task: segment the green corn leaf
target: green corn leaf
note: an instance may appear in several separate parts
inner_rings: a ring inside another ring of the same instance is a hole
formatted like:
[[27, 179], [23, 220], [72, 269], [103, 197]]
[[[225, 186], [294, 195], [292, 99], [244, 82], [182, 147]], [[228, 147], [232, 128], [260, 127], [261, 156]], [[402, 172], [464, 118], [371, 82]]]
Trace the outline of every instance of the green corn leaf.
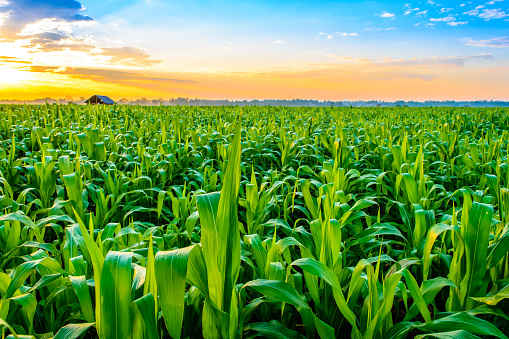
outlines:
[[131, 338], [132, 333], [131, 316], [131, 289], [133, 276], [132, 271], [132, 253], [127, 253], [113, 251], [108, 253], [105, 259], [100, 282], [100, 308], [101, 326], [99, 330], [99, 337], [102, 339], [122, 339]]
[[79, 338], [82, 334], [86, 333], [90, 328], [94, 326], [94, 323], [83, 323], [79, 324], [69, 324], [61, 328], [53, 338], [54, 339], [75, 339]]
[[95, 320], [93, 308], [88, 286], [86, 280], [85, 276], [69, 276], [70, 281], [73, 287], [81, 307], [81, 309], [85, 318], [89, 323], [93, 323]]
[[150, 293], [132, 302], [136, 305], [136, 306], [141, 314], [146, 332], [147, 338], [158, 338], [157, 327], [157, 320], [155, 310], [155, 300], [153, 295]]
[[157, 314], [159, 308], [157, 301], [157, 285], [155, 273], [154, 260], [153, 237], [152, 232], [150, 235], [148, 252], [147, 256], [146, 267], [145, 281], [143, 290], [143, 294], [146, 295], [150, 293], [155, 296], [154, 303], [154, 312]]
[[431, 260], [430, 255], [434, 244], [439, 235], [448, 230], [455, 232], [458, 235], [460, 242], [458, 245], [459, 248], [455, 251], [460, 251], [464, 246], [464, 242], [459, 230], [456, 226], [451, 226], [441, 223], [440, 223], [433, 226], [428, 232], [425, 243], [424, 247], [423, 256], [423, 279], [425, 282], [428, 278], [430, 265], [431, 265]]
[[240, 233], [237, 216], [239, 186], [240, 182], [241, 128], [240, 122], [238, 120], [233, 141], [228, 148], [228, 162], [223, 186], [220, 194], [214, 193], [198, 195], [196, 201], [201, 223], [201, 240], [203, 252], [207, 268], [209, 287], [209, 292], [211, 300], [219, 309], [229, 315], [229, 321], [220, 324], [222, 336], [235, 337], [238, 309], [235, 288], [240, 268]]
[[417, 329], [422, 331], [441, 332], [446, 332], [463, 330], [474, 335], [487, 335], [502, 339], [507, 339], [508, 337], [499, 330], [496, 326], [485, 320], [472, 316], [465, 312], [459, 312], [427, 323], [413, 322], [401, 322], [392, 327], [386, 337], [388, 339], [403, 338], [411, 329]]
[[406, 284], [413, 299], [416, 306], [420, 312], [426, 322], [431, 322], [431, 316], [429, 310], [425, 301], [422, 293], [415, 279], [411, 273], [407, 269], [403, 269], [399, 272], [405, 279]]
[[[19, 339], [24, 337], [22, 336], [18, 336], [13, 327], [9, 325], [6, 321], [1, 318], [0, 319], [0, 325], [2, 329], [3, 330], [3, 327], [6, 327], [12, 334], [7, 337], [11, 336], [16, 339]], [[29, 336], [29, 338], [33, 338], [33, 336]], [[3, 335], [3, 331], [2, 332]]]
[[[77, 212], [74, 209], [75, 216], [78, 222], [80, 231], [84, 241], [85, 245], [89, 252], [92, 263], [94, 273], [95, 289], [96, 301], [96, 305], [101, 305], [101, 295], [102, 291], [101, 288], [103, 267], [105, 259], [104, 259], [103, 255], [99, 249], [92, 236], [89, 234], [87, 229]], [[96, 307], [96, 326], [98, 333], [101, 333], [101, 307]]]
[[471, 298], [477, 301], [491, 306], [495, 306], [496, 305], [501, 301], [509, 298], [509, 285], [505, 285], [500, 291], [495, 294], [489, 296], [483, 297]]
[[36, 268], [40, 264], [57, 271], [61, 273], [65, 273], [56, 262], [52, 258], [46, 257], [47, 258], [29, 261], [22, 264], [17, 267], [8, 287], [5, 293], [2, 297], [2, 300], [10, 298], [23, 284], [28, 277]]
[[282, 281], [259, 279], [244, 284], [242, 288], [250, 287], [267, 296], [278, 301], [288, 303], [293, 305], [297, 307], [308, 308], [307, 302], [303, 299], [293, 287]]
[[293, 266], [297, 266], [309, 273], [322, 279], [328, 283], [333, 289], [333, 294], [337, 305], [340, 311], [352, 326], [354, 330], [354, 333], [359, 332], [355, 315], [354, 314], [347, 304], [337, 277], [329, 268], [322, 263], [313, 259], [309, 258], [303, 258], [294, 261], [290, 264]]
[[509, 250], [509, 232], [506, 232], [503, 236], [499, 238], [493, 246], [494, 247], [489, 248], [488, 261], [489, 268], [493, 268], [497, 264], [506, 256]]
[[296, 307], [300, 314], [304, 322], [308, 336], [309, 337], [313, 337], [315, 333], [315, 325], [314, 316], [304, 298], [291, 286], [283, 281], [273, 280], [257, 279], [244, 284], [243, 289], [249, 287], [254, 289], [268, 297], [281, 302], [290, 304]]
[[35, 235], [38, 242], [43, 243], [44, 243], [44, 241], [38, 227], [36, 225], [33, 221], [21, 212], [17, 212], [15, 213], [11, 213], [4, 215], [0, 216], [0, 222], [5, 221], [16, 221], [28, 226], [32, 229]]
[[457, 330], [459, 331], [454, 331], [438, 333], [420, 335], [414, 337], [416, 339], [434, 338], [441, 339], [480, 339], [480, 337], [470, 333], [464, 330]]
[[[443, 288], [448, 287], [454, 288], [457, 286], [450, 280], [442, 277], [438, 277], [433, 279], [424, 281], [421, 286], [420, 290], [425, 304], [428, 305], [435, 299], [438, 294]], [[408, 321], [413, 319], [419, 313], [419, 309], [416, 303], [414, 303], [409, 310], [406, 315], [403, 321]]]
[[243, 331], [255, 331], [263, 335], [264, 337], [272, 339], [304, 339], [305, 337], [295, 331], [289, 329], [279, 323], [274, 321], [269, 323], [251, 323], [243, 327]]
[[18, 303], [25, 310], [29, 324], [29, 333], [32, 333], [34, 324], [33, 321], [36, 309], [37, 304], [37, 300], [36, 299], [32, 294], [28, 293], [13, 297], [10, 299]]
[[468, 221], [466, 225], [462, 225], [465, 229], [464, 234], [466, 263], [466, 270], [465, 275], [461, 283], [460, 288], [463, 294], [467, 298], [464, 306], [468, 309], [474, 308], [475, 301], [468, 297], [481, 297], [485, 295], [483, 288], [483, 281], [486, 275], [487, 263], [487, 253], [491, 223], [493, 216], [493, 206], [474, 202], [469, 212]]
[[195, 245], [181, 249], [177, 249], [172, 251], [161, 251], [156, 254], [154, 265], [158, 291], [161, 308], [165, 322], [166, 327], [170, 335], [174, 338], [180, 339], [181, 335], [184, 312], [184, 306], [186, 281], [188, 261], [189, 256], [195, 247]]

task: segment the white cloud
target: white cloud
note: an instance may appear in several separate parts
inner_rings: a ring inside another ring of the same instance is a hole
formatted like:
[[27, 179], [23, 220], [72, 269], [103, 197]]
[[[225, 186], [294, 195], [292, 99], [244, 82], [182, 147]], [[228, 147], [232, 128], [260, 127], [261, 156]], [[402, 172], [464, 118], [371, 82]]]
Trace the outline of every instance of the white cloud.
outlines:
[[382, 64], [387, 65], [408, 66], [437, 67], [464, 67], [466, 62], [474, 60], [492, 60], [493, 58], [492, 54], [485, 54], [472, 55], [468, 56], [452, 56], [436, 57], [438, 56], [407, 59], [391, 59], [387, 58], [382, 61]]
[[451, 26], [455, 26], [468, 24], [468, 21], [459, 22], [451, 21], [452, 22], [447, 22], [447, 25]]
[[395, 14], [394, 13], [390, 13], [386, 11], [385, 11], [380, 14], [379, 15], [380, 17], [385, 18], [390, 18], [395, 17]]
[[466, 63], [475, 60], [493, 60], [493, 54], [484, 53], [482, 54], [463, 56], [438, 56], [422, 57], [406, 59], [395, 59], [386, 57], [380, 58], [360, 58], [348, 56], [336, 55], [326, 55], [345, 63], [351, 63], [353, 62], [362, 65], [376, 65], [384, 67], [413, 67], [417, 66], [422, 68], [441, 67], [448, 68], [465, 67]]
[[389, 27], [385, 29], [386, 31], [391, 30], [396, 30], [399, 28], [395, 27]]
[[435, 22], [446, 22], [455, 21], [456, 19], [456, 18], [450, 15], [449, 16], [440, 18], [430, 18], [430, 21]]
[[327, 35], [327, 39], [326, 37], [327, 40], [332, 40], [333, 38], [333, 36], [331, 35]]
[[5, 13], [0, 13], [0, 26], [2, 26], [9, 17], [9, 12]]
[[366, 31], [380, 31], [383, 29], [381, 28], [372, 27], [368, 28], [365, 28]]
[[10, 3], [6, 0], [0, 0], [0, 7], [2, 7], [7, 5]]
[[426, 15], [428, 12], [428, 10], [422, 10], [424, 11], [420, 11], [416, 13], [415, 12], [415, 16], [417, 16]]
[[462, 14], [466, 14], [472, 16], [477, 16], [479, 14], [479, 10], [472, 10], [465, 12]]
[[445, 8], [441, 8], [439, 13], [446, 13], [451, 11], [452, 10], [454, 9], [452, 8], [447, 8], [443, 7]]
[[431, 5], [435, 5], [435, 2], [434, 2], [430, 0], [428, 0], [427, 3], [427, 4]]
[[286, 42], [282, 40], [275, 40], [271, 42], [274, 44], [283, 44]]
[[508, 48], [509, 46], [509, 37], [495, 37], [497, 38], [480, 40], [475, 40], [471, 38], [465, 38], [466, 45], [478, 47], [482, 47], [503, 48]]
[[502, 18], [509, 17], [509, 13], [505, 13], [507, 12], [500, 10], [502, 9], [484, 9], [482, 13], [478, 15], [481, 18], [483, 18], [487, 20], [492, 19], [498, 19]]
[[18, 35], [23, 36], [31, 36], [43, 33], [52, 33], [65, 35], [69, 36], [73, 34], [73, 29], [77, 27], [94, 25], [98, 22], [94, 21], [80, 21], [72, 22], [56, 19], [47, 18], [42, 20], [26, 25], [21, 31]]
[[356, 36], [359, 34], [357, 33], [356, 33], [338, 32], [340, 31], [334, 33], [338, 34], [340, 36]]
[[485, 8], [485, 5], [480, 5], [476, 7], [474, 8], [476, 9], [480, 9]]
[[413, 13], [411, 12], [416, 12], [420, 10], [420, 8], [408, 8], [404, 13], [404, 15], [407, 15]]
[[495, 19], [499, 19], [509, 17], [509, 13], [499, 8], [500, 9], [482, 9], [482, 12], [477, 9], [472, 10], [462, 13], [472, 16], [477, 16], [486, 20]]

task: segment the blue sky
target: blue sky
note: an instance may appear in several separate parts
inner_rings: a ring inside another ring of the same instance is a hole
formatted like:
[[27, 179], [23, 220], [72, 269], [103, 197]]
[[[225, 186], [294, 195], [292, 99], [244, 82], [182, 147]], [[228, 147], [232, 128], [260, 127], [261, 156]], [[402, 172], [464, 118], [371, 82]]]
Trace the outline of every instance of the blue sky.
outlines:
[[[35, 1], [31, 0], [0, 0], [0, 43], [15, 57], [38, 66], [32, 72], [57, 74], [76, 79], [77, 68], [96, 69], [120, 70], [148, 76], [194, 82], [196, 87], [166, 88], [160, 84], [151, 87], [158, 94], [193, 94], [212, 97], [267, 96], [275, 91], [263, 92], [270, 79], [274, 80], [269, 85], [290, 87], [281, 96], [296, 92], [324, 99], [339, 91], [339, 96], [388, 98], [387, 88], [392, 89], [391, 96], [412, 99], [430, 99], [437, 96], [459, 98], [459, 93], [486, 98], [509, 99], [499, 84], [508, 85], [509, 65], [509, 1], [326, 1], [242, 1], [82, 0]], [[23, 39], [31, 49], [24, 56], [20, 47], [12, 47]], [[101, 77], [95, 76], [95, 80], [82, 74], [81, 79], [98, 82]], [[241, 94], [237, 87], [243, 85], [249, 95]], [[414, 95], [406, 89], [411, 83], [416, 89]], [[490, 89], [474, 92], [479, 84]], [[48, 69], [56, 64], [70, 69]], [[448, 94], [443, 91], [452, 87]]]
[[[174, 2], [156, 0], [144, 1], [83, 1], [88, 13], [98, 20], [106, 23], [115, 22], [129, 29], [139, 28], [140, 32], [166, 31], [168, 35], [134, 36], [132, 41], [140, 43], [144, 40], [155, 48], [161, 43], [179, 41], [179, 36], [193, 37], [192, 44], [210, 42], [218, 45], [231, 43], [246, 44], [250, 41], [256, 42], [280, 40], [290, 44], [295, 48], [350, 49], [354, 52], [368, 55], [381, 54], [396, 57], [415, 57], [413, 50], [427, 52], [473, 52], [466, 39], [470, 38], [474, 41], [487, 40], [509, 36], [509, 9], [506, 1], [475, 1], [471, 2], [445, 1], [441, 2], [423, 1], [415, 2], [349, 1], [196, 1]], [[345, 33], [358, 35], [340, 36]]]

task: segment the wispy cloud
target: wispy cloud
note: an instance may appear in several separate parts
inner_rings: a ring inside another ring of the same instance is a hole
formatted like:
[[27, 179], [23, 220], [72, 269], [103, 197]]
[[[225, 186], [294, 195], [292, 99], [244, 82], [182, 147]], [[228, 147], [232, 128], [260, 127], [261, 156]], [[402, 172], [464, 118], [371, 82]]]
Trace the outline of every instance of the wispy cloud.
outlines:
[[350, 36], [358, 36], [358, 33], [354, 33], [342, 32], [338, 32], [340, 31], [336, 32], [337, 35], [338, 33], [338, 35], [343, 37]]
[[420, 11], [420, 8], [409, 8], [405, 10], [404, 15], [408, 15], [412, 13], [412, 12], [416, 12]]
[[193, 83], [193, 81], [188, 80], [157, 76], [150, 76], [144, 75], [134, 72], [115, 70], [103, 69], [83, 68], [48, 66], [27, 66], [25, 70], [35, 73], [49, 73], [57, 75], [65, 75], [75, 79], [92, 80], [97, 82], [117, 84], [126, 85], [134, 87], [140, 87], [151, 88], [159, 86], [163, 84], [178, 83]]
[[469, 10], [471, 11], [467, 11], [462, 14], [464, 14], [472, 16], [477, 16], [479, 14], [479, 10]]
[[439, 12], [440, 13], [447, 13], [455, 9], [453, 8], [447, 8], [443, 7], [445, 8], [441, 8]]
[[272, 43], [275, 44], [283, 44], [286, 42], [282, 40], [273, 40]]
[[475, 9], [462, 13], [464, 14], [472, 16], [476, 16], [483, 19], [487, 20], [496, 19], [500, 19], [504, 18], [509, 17], [509, 13], [499, 8], [500, 9], [483, 9], [481, 12], [479, 9]]
[[443, 67], [447, 68], [458, 67], [464, 67], [467, 62], [475, 60], [492, 60], [493, 58], [492, 54], [477, 54], [479, 55], [461, 56], [426, 57], [420, 58], [403, 59], [385, 58], [363, 58], [347, 57], [340, 55], [328, 55], [331, 57], [343, 62], [351, 62], [381, 66], [420, 67], [426, 68], [433, 67]]
[[503, 48], [508, 48], [509, 46], [509, 37], [495, 37], [497, 38], [488, 39], [476, 40], [472, 38], [465, 38], [466, 45], [478, 47], [482, 47]]
[[387, 31], [398, 30], [398, 28], [396, 27], [389, 27], [385, 28], [375, 27], [369, 27], [364, 29], [367, 31], [374, 31], [372, 32], [380, 31]]
[[509, 17], [509, 13], [506, 12], [501, 9], [484, 9], [483, 12], [478, 15], [481, 18], [489, 20], [490, 19], [499, 19], [507, 17]]
[[460, 21], [462, 22], [456, 21], [450, 21], [452, 22], [447, 22], [447, 25], [455, 27], [453, 26], [456, 26], [468, 24], [468, 21]]
[[0, 56], [0, 64], [4, 63], [23, 64], [32, 64], [32, 62], [19, 59], [19, 58], [8, 56]]
[[161, 63], [163, 60], [152, 60], [148, 54], [142, 49], [138, 47], [114, 47], [110, 48], [101, 48], [101, 55], [111, 58], [108, 61], [113, 64], [136, 67], [141, 67], [148, 66]]
[[395, 17], [395, 13], [391, 13], [386, 11], [381, 12], [383, 13], [378, 14], [380, 17], [385, 18], [391, 18]]
[[339, 76], [358, 80], [377, 80], [410, 79], [428, 81], [433, 80], [436, 76], [433, 72], [441, 68], [453, 69], [466, 67], [466, 63], [477, 60], [490, 60], [493, 58], [491, 54], [483, 54], [467, 56], [453, 56], [431, 57], [404, 59], [384, 58], [370, 58], [339, 55], [335, 55], [329, 54], [328, 56], [336, 61], [336, 63], [318, 64], [313, 64], [319, 69], [308, 70], [292, 75], [284, 73], [286, 76], [311, 77]]
[[450, 15], [449, 16], [440, 18], [430, 18], [430, 21], [435, 22], [446, 22], [455, 21], [456, 19], [456, 18]]

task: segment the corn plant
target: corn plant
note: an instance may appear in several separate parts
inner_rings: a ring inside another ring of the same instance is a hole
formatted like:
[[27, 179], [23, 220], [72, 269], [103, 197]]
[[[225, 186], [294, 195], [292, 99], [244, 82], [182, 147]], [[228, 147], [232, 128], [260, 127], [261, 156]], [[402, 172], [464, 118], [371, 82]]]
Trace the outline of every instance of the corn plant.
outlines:
[[509, 338], [509, 272], [509, 115], [506, 108], [330, 108], [243, 107], [206, 107], [45, 105], [0, 105], [0, 334], [1, 338], [110, 339], [199, 338], [376, 338]]

